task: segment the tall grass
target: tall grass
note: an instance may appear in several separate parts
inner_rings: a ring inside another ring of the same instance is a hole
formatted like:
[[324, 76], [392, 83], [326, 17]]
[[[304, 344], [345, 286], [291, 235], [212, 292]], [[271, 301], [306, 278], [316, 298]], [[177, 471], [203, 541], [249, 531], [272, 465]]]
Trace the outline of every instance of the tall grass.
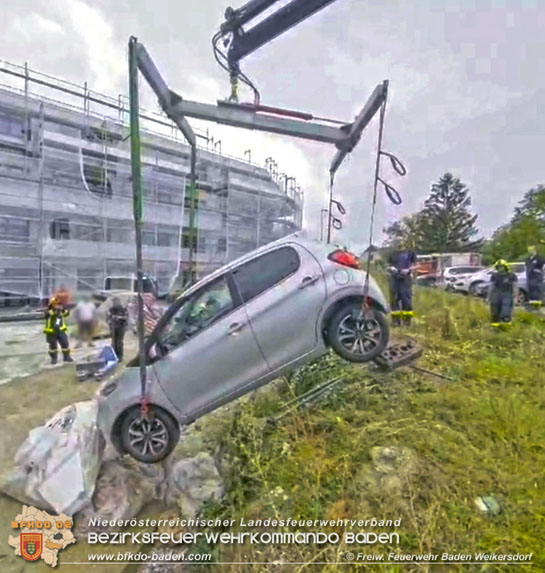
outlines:
[[[303, 563], [294, 569], [336, 571], [345, 552], [391, 552], [472, 553], [480, 551], [502, 553], [534, 553], [534, 563], [524, 570], [545, 571], [545, 415], [545, 324], [537, 317], [518, 310], [515, 322], [509, 331], [496, 331], [488, 323], [488, 308], [481, 301], [433, 290], [417, 290], [414, 297], [417, 316], [410, 333], [426, 347], [421, 366], [445, 373], [456, 381], [448, 382], [422, 375], [405, 368], [386, 375], [330, 356], [240, 402], [230, 416], [214, 416], [204, 423], [219, 445], [216, 453], [224, 462], [227, 493], [224, 502], [206, 507], [205, 515], [233, 519], [266, 518], [402, 518], [400, 545], [346, 546], [287, 546], [219, 545], [211, 549], [218, 561], [238, 563], [284, 561]], [[265, 422], [291, 398], [324, 380], [344, 373], [349, 382], [309, 410], [301, 411], [274, 427]], [[378, 474], [373, 460], [378, 447], [397, 447], [405, 454], [399, 466], [390, 474]], [[496, 517], [482, 514], [474, 502], [481, 495], [493, 495], [502, 509]], [[225, 565], [225, 571], [256, 570], [255, 566]], [[425, 566], [408, 565], [402, 571], [427, 570]], [[481, 570], [500, 571], [503, 566], [496, 564]], [[383, 571], [401, 571], [398, 566], [383, 566]], [[377, 570], [374, 566], [359, 565], [361, 570]], [[447, 571], [463, 570], [461, 566], [452, 565]], [[328, 561], [331, 565], [311, 565]], [[257, 570], [270, 570], [263, 564]]]

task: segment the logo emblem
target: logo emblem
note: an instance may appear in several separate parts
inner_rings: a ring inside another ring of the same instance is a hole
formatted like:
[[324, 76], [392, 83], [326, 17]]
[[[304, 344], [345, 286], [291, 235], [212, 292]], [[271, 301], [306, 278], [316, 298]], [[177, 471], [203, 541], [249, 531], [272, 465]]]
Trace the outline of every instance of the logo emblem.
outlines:
[[39, 559], [42, 553], [43, 547], [43, 533], [20, 533], [20, 546], [21, 556], [26, 560], [31, 561], [35, 561]]

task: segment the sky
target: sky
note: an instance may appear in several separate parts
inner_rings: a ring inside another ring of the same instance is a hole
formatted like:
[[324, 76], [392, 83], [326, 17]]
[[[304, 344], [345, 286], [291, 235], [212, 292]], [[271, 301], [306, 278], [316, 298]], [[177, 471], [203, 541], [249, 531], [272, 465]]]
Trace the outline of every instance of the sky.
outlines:
[[[545, 0], [455, 0], [338, 0], [245, 59], [241, 68], [260, 88], [263, 104], [294, 109], [351, 123], [377, 84], [388, 78], [390, 85], [383, 148], [396, 154], [408, 168], [404, 179], [392, 173], [387, 160], [381, 164], [381, 177], [395, 186], [404, 198], [401, 206], [391, 205], [380, 190], [372, 242], [380, 245], [384, 226], [421, 208], [433, 182], [448, 170], [468, 185], [481, 234], [487, 236], [510, 218], [513, 208], [528, 189], [545, 181], [543, 154], [545, 150], [545, 75], [542, 70], [545, 51]], [[222, 21], [226, 6], [240, 7], [243, 3], [218, 0], [21, 0], [5, 5], [0, 13], [0, 58], [19, 65], [27, 61], [32, 68], [110, 94], [127, 93], [127, 41], [132, 34], [144, 43], [171, 87], [186, 99], [212, 103], [229, 96], [229, 79], [213, 58], [210, 40]], [[320, 233], [320, 209], [327, 207], [329, 164], [335, 152], [334, 146], [191, 121], [192, 125], [209, 128], [215, 139], [222, 139], [222, 152], [240, 157], [251, 148], [253, 161], [264, 165], [265, 157], [275, 157], [280, 171], [296, 177], [305, 194], [304, 223], [314, 237]], [[342, 230], [334, 232], [334, 240], [357, 250], [367, 246], [370, 236], [370, 213], [378, 125], [376, 117], [364, 133], [361, 141], [337, 174], [333, 195], [346, 207]], [[152, 94], [144, 91], [141, 101], [149, 108], [157, 108]], [[241, 91], [241, 100], [251, 101], [252, 93]]]

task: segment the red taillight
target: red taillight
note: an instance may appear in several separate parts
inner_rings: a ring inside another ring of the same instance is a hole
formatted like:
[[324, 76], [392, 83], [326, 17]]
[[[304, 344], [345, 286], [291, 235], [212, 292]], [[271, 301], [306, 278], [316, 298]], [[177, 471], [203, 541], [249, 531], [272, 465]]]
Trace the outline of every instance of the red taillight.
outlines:
[[345, 251], [341, 250], [337, 250], [329, 254], [328, 259], [336, 263], [341, 265], [346, 266], [357, 269], [359, 268], [359, 261], [356, 255], [352, 253]]

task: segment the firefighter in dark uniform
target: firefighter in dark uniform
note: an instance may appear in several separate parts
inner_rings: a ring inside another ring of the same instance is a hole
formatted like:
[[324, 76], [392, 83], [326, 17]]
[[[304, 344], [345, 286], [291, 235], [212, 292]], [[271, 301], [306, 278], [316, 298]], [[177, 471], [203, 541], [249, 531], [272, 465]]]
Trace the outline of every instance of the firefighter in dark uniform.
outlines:
[[403, 322], [409, 326], [413, 315], [412, 296], [412, 276], [417, 260], [415, 251], [407, 249], [402, 249], [392, 253], [388, 259], [389, 265], [390, 302], [392, 311], [393, 325], [399, 325]]
[[124, 353], [124, 338], [128, 322], [128, 313], [126, 308], [121, 303], [120, 299], [116, 297], [112, 300], [112, 305], [109, 311], [108, 320], [111, 336], [111, 343], [119, 361], [122, 361]]
[[545, 258], [538, 254], [536, 246], [529, 246], [528, 251], [529, 255], [525, 262], [526, 277], [527, 281], [528, 297], [529, 304], [534, 307], [541, 307], [543, 303], [543, 290], [544, 278]]
[[494, 264], [495, 271], [491, 274], [491, 280], [489, 298], [492, 325], [497, 326], [507, 323], [511, 323], [515, 298], [517, 281], [517, 276], [511, 271], [508, 263], [505, 260], [501, 259]]
[[44, 331], [49, 348], [49, 353], [52, 364], [56, 364], [58, 357], [58, 345], [62, 348], [63, 362], [73, 362], [70, 352], [69, 341], [67, 333], [67, 326], [65, 320], [70, 312], [61, 305], [57, 298], [53, 297], [50, 301], [48, 308], [45, 314], [45, 327]]

